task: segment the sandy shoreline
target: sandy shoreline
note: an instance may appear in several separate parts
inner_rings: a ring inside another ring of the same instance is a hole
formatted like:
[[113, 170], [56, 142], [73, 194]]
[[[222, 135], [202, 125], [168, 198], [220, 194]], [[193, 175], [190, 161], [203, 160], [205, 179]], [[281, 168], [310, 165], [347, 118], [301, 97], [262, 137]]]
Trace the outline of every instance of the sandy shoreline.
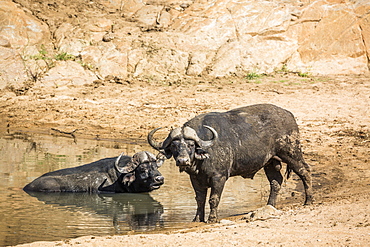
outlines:
[[370, 218], [368, 213], [370, 209], [370, 205], [368, 202], [370, 198], [370, 194], [368, 193], [353, 197], [334, 199], [330, 202], [324, 203], [319, 203], [312, 206], [302, 207], [298, 206], [293, 209], [286, 208], [280, 211], [279, 215], [266, 219], [248, 222], [241, 220], [242, 216], [231, 219], [222, 219], [220, 224], [204, 225], [183, 230], [163, 233], [99, 237], [87, 236], [69, 240], [50, 242], [36, 242], [28, 244], [18, 245], [23, 247], [74, 246], [126, 246], [134, 244], [141, 246], [218, 246], [365, 246], [370, 240]]

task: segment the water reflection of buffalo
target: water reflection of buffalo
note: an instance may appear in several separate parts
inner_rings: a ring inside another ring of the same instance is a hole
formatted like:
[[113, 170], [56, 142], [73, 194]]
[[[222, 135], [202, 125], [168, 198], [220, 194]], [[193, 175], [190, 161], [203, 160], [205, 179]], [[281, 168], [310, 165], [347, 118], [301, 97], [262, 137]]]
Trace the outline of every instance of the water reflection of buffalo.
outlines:
[[121, 231], [135, 230], [140, 231], [146, 231], [153, 230], [159, 227], [163, 226], [162, 213], [163, 215], [163, 207], [159, 202], [155, 200], [147, 193], [102, 194], [80, 193], [54, 193], [28, 192], [28, 194], [47, 204], [53, 204], [61, 207], [84, 212], [93, 212], [99, 215], [107, 216], [112, 219], [113, 225], [117, 232], [118, 233], [122, 233]]
[[72, 168], [63, 169], [47, 173], [36, 179], [24, 187], [24, 191], [57, 192], [88, 192], [92, 193], [107, 192], [149, 192], [160, 187], [164, 183], [164, 179], [158, 169], [163, 163], [163, 159], [158, 159], [152, 154], [144, 151], [136, 153], [133, 157], [121, 155], [115, 158], [107, 158], [88, 164]]

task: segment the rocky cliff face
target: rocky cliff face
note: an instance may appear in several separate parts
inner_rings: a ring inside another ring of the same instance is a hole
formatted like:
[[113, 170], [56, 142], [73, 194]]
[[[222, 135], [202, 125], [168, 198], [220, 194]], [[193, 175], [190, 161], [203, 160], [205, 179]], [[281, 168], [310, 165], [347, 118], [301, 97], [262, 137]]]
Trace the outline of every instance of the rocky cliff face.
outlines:
[[96, 79], [121, 81], [133, 78], [170, 79], [188, 76], [203, 76], [220, 77], [232, 75], [243, 75], [247, 73], [270, 73], [276, 70], [283, 70], [316, 74], [359, 74], [369, 72], [370, 36], [370, 1], [366, 0], [245, 0], [241, 1], [229, 0], [149, 0], [145, 2], [140, 0], [45, 0], [0, 0], [0, 89], [9, 86], [18, 87], [27, 82], [36, 81], [45, 86], [57, 86], [90, 83]]

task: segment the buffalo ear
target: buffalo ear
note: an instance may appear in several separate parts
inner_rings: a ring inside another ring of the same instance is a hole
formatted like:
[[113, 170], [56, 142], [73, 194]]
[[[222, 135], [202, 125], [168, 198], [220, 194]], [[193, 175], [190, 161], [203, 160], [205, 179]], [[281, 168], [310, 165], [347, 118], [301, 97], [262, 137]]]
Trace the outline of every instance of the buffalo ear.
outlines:
[[172, 153], [169, 148], [168, 149], [164, 149], [160, 150], [160, 154], [164, 155], [166, 159], [170, 159], [172, 157]]
[[132, 183], [133, 182], [135, 181], [135, 173], [129, 173], [125, 175], [122, 180], [122, 183], [128, 186], [130, 186]]
[[161, 152], [157, 154], [156, 159], [157, 168], [161, 167], [166, 159], [169, 159]]
[[209, 158], [209, 156], [208, 152], [204, 151], [203, 149], [198, 147], [197, 149], [196, 147], [195, 154], [195, 159], [199, 160], [203, 160]]

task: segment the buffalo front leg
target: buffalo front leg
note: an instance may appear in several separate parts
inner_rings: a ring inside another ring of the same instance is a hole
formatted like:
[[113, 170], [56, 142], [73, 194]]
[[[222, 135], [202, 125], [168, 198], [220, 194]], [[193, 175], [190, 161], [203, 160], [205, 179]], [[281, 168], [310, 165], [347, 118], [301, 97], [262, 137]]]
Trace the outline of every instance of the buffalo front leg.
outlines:
[[196, 177], [191, 176], [191, 182], [196, 195], [195, 200], [196, 198], [197, 205], [197, 209], [196, 214], [193, 220], [193, 222], [205, 222], [205, 205], [207, 193], [207, 187], [202, 186], [199, 182]]
[[264, 168], [264, 170], [270, 184], [270, 194], [269, 196], [267, 205], [270, 205], [275, 207], [278, 195], [281, 188], [281, 185], [283, 181], [283, 177], [280, 172], [281, 166], [281, 162], [275, 159], [271, 159], [268, 163]]
[[211, 185], [211, 192], [209, 202], [210, 208], [210, 212], [207, 223], [214, 223], [218, 222], [218, 207], [221, 197], [224, 187], [226, 181], [226, 177], [220, 176], [216, 176], [211, 179], [212, 184]]

